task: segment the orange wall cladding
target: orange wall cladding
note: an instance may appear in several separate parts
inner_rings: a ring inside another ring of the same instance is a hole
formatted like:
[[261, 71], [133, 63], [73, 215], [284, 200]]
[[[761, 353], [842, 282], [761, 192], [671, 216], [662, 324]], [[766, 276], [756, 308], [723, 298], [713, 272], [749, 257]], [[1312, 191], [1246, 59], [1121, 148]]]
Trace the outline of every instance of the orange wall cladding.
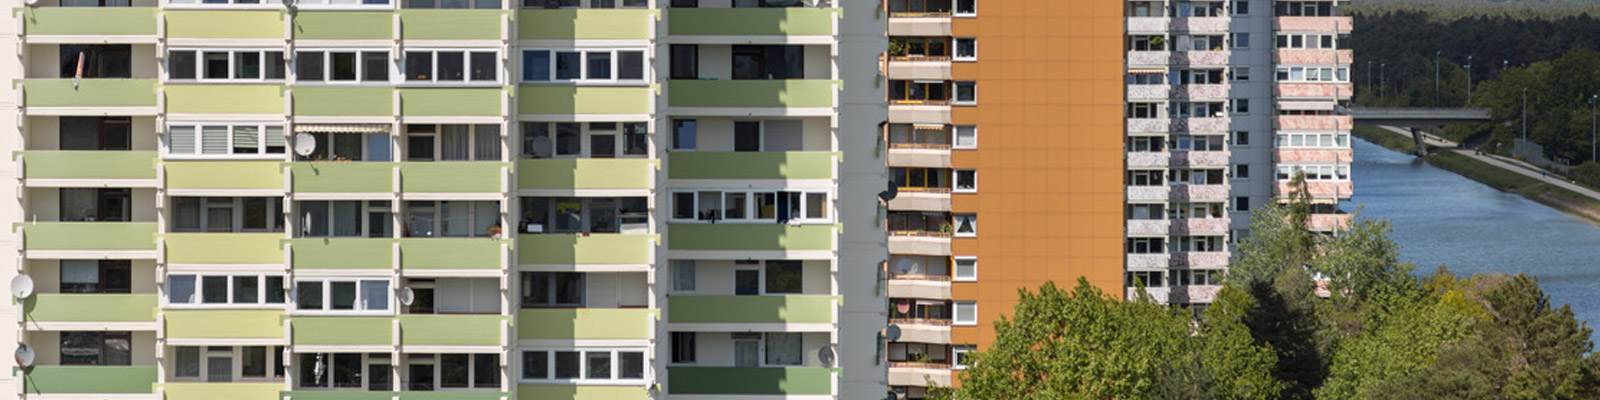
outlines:
[[977, 344], [982, 350], [993, 340], [992, 322], [1012, 311], [1020, 288], [1034, 289], [1049, 279], [1069, 289], [1081, 275], [1111, 295], [1122, 296], [1124, 205], [1123, 171], [1124, 33], [1123, 0], [979, 0], [976, 18], [952, 18], [953, 37], [977, 37], [978, 62], [954, 62], [952, 73], [955, 81], [977, 81], [977, 106], [953, 108], [953, 124], [978, 126], [978, 151], [954, 151], [952, 167], [978, 170], [978, 193], [953, 195], [953, 212], [978, 214], [978, 237], [953, 239], [953, 254], [978, 256], [978, 281], [953, 283], [953, 297], [957, 300], [977, 300], [979, 323], [976, 327], [955, 327], [952, 339], [956, 344]]

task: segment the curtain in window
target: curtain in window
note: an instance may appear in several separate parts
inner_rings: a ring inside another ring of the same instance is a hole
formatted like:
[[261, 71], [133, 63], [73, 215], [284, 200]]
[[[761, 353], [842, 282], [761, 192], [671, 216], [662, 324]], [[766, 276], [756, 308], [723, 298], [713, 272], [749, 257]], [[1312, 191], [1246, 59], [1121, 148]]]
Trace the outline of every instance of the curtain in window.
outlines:
[[61, 188], [60, 193], [60, 218], [64, 221], [92, 221], [97, 217], [98, 189], [70, 188]]
[[225, 154], [229, 153], [228, 142], [228, 126], [201, 126], [201, 154]]
[[472, 233], [488, 236], [491, 227], [499, 223], [499, 205], [495, 202], [484, 202], [473, 202], [474, 213], [473, 220], [474, 220]]
[[356, 134], [334, 134], [330, 135], [334, 141], [334, 158], [337, 160], [362, 160], [362, 151], [364, 135]]
[[441, 160], [460, 161], [469, 160], [470, 140], [469, 131], [469, 127], [465, 125], [444, 125], [441, 134]]
[[360, 282], [361, 300], [362, 304], [361, 309], [366, 310], [387, 310], [389, 294], [388, 285], [389, 282], [380, 280], [365, 280]]
[[443, 228], [444, 236], [469, 236], [472, 234], [471, 227], [470, 202], [448, 201], [442, 202]]
[[361, 233], [361, 202], [357, 201], [338, 201], [333, 203], [334, 211], [334, 236], [359, 236]]
[[87, 293], [94, 292], [97, 288], [99, 280], [99, 267], [98, 262], [90, 260], [62, 260], [60, 266], [60, 290], [67, 293]]
[[474, 131], [474, 159], [481, 161], [499, 161], [501, 156], [500, 130], [498, 125], [477, 125], [473, 127]]
[[766, 333], [766, 365], [800, 365], [802, 358], [802, 333]]
[[265, 143], [268, 148], [282, 148], [286, 147], [286, 140], [282, 126], [267, 126], [265, 130]]

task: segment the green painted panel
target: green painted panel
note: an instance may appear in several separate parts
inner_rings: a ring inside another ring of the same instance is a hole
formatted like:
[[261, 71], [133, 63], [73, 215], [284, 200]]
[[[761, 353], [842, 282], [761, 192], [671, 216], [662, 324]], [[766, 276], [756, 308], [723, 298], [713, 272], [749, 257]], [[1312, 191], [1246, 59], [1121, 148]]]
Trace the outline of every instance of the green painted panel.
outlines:
[[318, 87], [299, 86], [291, 88], [294, 114], [305, 116], [392, 116], [394, 112], [393, 88], [385, 87]]
[[23, 301], [25, 318], [30, 321], [45, 322], [154, 322], [158, 296], [151, 294], [53, 294], [37, 294]]
[[166, 245], [166, 262], [170, 264], [267, 264], [282, 265], [284, 258], [280, 243], [285, 237], [283, 233], [171, 233], [163, 235]]
[[589, 385], [554, 385], [520, 384], [517, 390], [517, 398], [522, 399], [551, 399], [574, 400], [647, 400], [651, 398], [648, 393], [647, 388], [643, 386], [611, 386]]
[[500, 315], [417, 315], [400, 315], [402, 345], [464, 345], [497, 346], [501, 344], [501, 322], [505, 319]]
[[500, 10], [438, 10], [406, 9], [400, 11], [403, 38], [407, 40], [429, 39], [434, 40], [457, 40], [468, 39], [497, 40], [501, 38], [501, 22], [504, 12]]
[[166, 106], [169, 113], [232, 114], [282, 114], [284, 110], [283, 91], [282, 86], [274, 85], [208, 85], [170, 85], [164, 86], [167, 102]]
[[22, 156], [26, 178], [33, 179], [155, 179], [155, 165], [157, 154], [153, 151], [23, 151], [17, 153]]
[[510, 396], [507, 392], [473, 390], [469, 391], [406, 391], [398, 392], [400, 400], [498, 400]]
[[377, 238], [305, 238], [286, 240], [291, 245], [293, 268], [301, 269], [393, 269], [393, 244], [395, 239]]
[[38, 365], [25, 370], [24, 381], [24, 392], [28, 394], [149, 394], [154, 392], [153, 387], [157, 380], [157, 366], [78, 366]]
[[651, 110], [650, 101], [652, 97], [652, 90], [647, 87], [587, 87], [530, 85], [519, 87], [519, 98], [518, 106], [520, 114], [648, 114]]
[[241, 400], [279, 400], [278, 395], [285, 385], [281, 383], [231, 383], [166, 383], [159, 386], [164, 388], [165, 400], [211, 400], [218, 399]]
[[251, 39], [284, 39], [284, 12], [280, 10], [167, 10], [163, 12], [167, 23], [166, 33], [168, 38], [228, 38]]
[[836, 152], [808, 152], [670, 152], [667, 164], [669, 179], [832, 179]]
[[165, 310], [166, 338], [207, 339], [278, 339], [284, 336], [283, 322], [284, 310]]
[[651, 21], [656, 14], [655, 10], [552, 9], [554, 10], [522, 10], [518, 12], [518, 39], [558, 40], [563, 39], [649, 39], [651, 34]]
[[644, 159], [531, 159], [517, 161], [518, 189], [647, 189], [651, 188], [651, 177], [655, 171], [656, 160]]
[[39, 222], [37, 223], [17, 223], [25, 232], [24, 247], [29, 250], [155, 250], [155, 235], [158, 227], [152, 222]]
[[[320, 391], [286, 391], [280, 392], [280, 397], [288, 398], [290, 400], [391, 400], [400, 392], [345, 390], [322, 390]], [[456, 393], [454, 391], [445, 393]]]
[[801, 35], [832, 35], [836, 9], [791, 7], [787, 8], [668, 8], [667, 14], [669, 35], [678, 36], [695, 35], [743, 36]]
[[821, 367], [668, 367], [668, 392], [674, 395], [831, 395], [835, 375], [832, 369]]
[[294, 25], [292, 33], [296, 39], [310, 39], [375, 40], [380, 39], [393, 40], [393, 14], [386, 12], [348, 11], [305, 11], [301, 10], [294, 15]]
[[155, 89], [156, 79], [108, 79], [81, 79], [75, 86], [72, 79], [21, 79], [25, 105], [31, 107], [154, 107], [156, 103]]
[[561, 265], [584, 264], [648, 264], [654, 261], [653, 251], [659, 236], [650, 234], [520, 234], [518, 238], [518, 264], [557, 264]]
[[292, 326], [293, 336], [292, 340], [295, 345], [392, 345], [392, 318], [388, 317], [294, 317], [290, 319]]
[[619, 309], [577, 308], [575, 309], [523, 309], [518, 311], [517, 334], [519, 339], [649, 339], [651, 331], [651, 322], [658, 311], [651, 309]]
[[341, 193], [393, 192], [393, 171], [394, 163], [386, 162], [342, 162], [290, 162], [293, 190], [299, 192]]
[[408, 238], [400, 239], [402, 255], [402, 267], [421, 269], [501, 269], [502, 245], [508, 244], [509, 240], [482, 238]]
[[402, 103], [402, 114], [410, 116], [475, 116], [500, 115], [502, 111], [502, 90], [485, 88], [451, 89], [427, 88], [429, 89], [401, 89]]
[[21, 8], [20, 16], [23, 20], [25, 33], [29, 35], [89, 35], [93, 36], [114, 35], [155, 35], [157, 9], [153, 7], [27, 7]]
[[401, 163], [402, 183], [402, 192], [452, 193], [475, 192], [501, 192], [504, 163], [480, 161], [476, 162], [411, 162]]
[[784, 224], [670, 224], [668, 232], [668, 248], [675, 250], [706, 250], [729, 251], [773, 250], [832, 250], [834, 225], [806, 225], [792, 226]]
[[668, 84], [668, 103], [670, 107], [770, 108], [819, 108], [832, 107], [835, 81], [829, 80], [671, 80]]
[[753, 296], [673, 295], [668, 297], [668, 317], [670, 323], [833, 323], [834, 297], [827, 295], [767, 295]]
[[166, 172], [166, 188], [171, 189], [283, 189], [284, 184], [282, 162], [269, 160], [255, 161], [172, 161], [163, 162]]

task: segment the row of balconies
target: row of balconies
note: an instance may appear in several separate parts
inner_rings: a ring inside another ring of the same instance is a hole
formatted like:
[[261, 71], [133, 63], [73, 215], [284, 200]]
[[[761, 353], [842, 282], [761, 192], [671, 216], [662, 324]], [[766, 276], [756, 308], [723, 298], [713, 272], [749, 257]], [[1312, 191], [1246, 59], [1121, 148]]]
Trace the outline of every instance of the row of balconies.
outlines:
[[[1126, 60], [1128, 65], [1133, 66], [1201, 65], [1218, 66], [1232, 65], [1232, 52], [1228, 50], [1211, 50], [1197, 51], [1128, 51]], [[1347, 65], [1353, 63], [1353, 53], [1349, 49], [1281, 49], [1274, 51], [1274, 62], [1281, 64], [1336, 64]]]
[[[1127, 101], [1163, 101], [1175, 99], [1226, 99], [1230, 97], [1231, 84], [1193, 84], [1189, 85], [1126, 85]], [[1346, 82], [1329, 82], [1327, 83], [1278, 83], [1274, 85], [1274, 96], [1279, 99], [1334, 99], [1347, 100], [1353, 96], [1353, 84]]]
[[[1154, 301], [1164, 304], [1177, 304], [1210, 303], [1222, 287], [1219, 285], [1189, 285], [1185, 286], [1161, 287], [1148, 287], [1144, 290]], [[1138, 292], [1136, 287], [1127, 287], [1126, 292], [1127, 299], [1131, 301], [1138, 298]]]
[[[1346, 200], [1350, 198], [1353, 192], [1353, 181], [1346, 180], [1342, 181], [1307, 181], [1306, 184], [1309, 194], [1315, 199], [1335, 199]], [[1280, 197], [1289, 195], [1291, 192], [1291, 187], [1288, 182], [1279, 182], [1276, 186], [1275, 191], [1275, 195]]]
[[[1178, 32], [1205, 33], [1229, 33], [1232, 17], [1196, 17], [1182, 18], [1160, 17], [1127, 17], [1127, 31], [1131, 33], [1155, 33]], [[1283, 16], [1274, 18], [1274, 31], [1323, 32], [1351, 33], [1353, 27], [1353, 17], [1299, 17]]]
[[[1213, 117], [1209, 118], [1132, 118], [1126, 119], [1128, 133], [1167, 133], [1190, 132], [1209, 132], [1224, 133], [1230, 131], [1231, 117]], [[1275, 130], [1350, 130], [1354, 125], [1353, 117], [1348, 115], [1278, 115], [1272, 117]]]
[[1230, 220], [1225, 218], [1188, 218], [1175, 220], [1165, 219], [1133, 220], [1126, 220], [1126, 234], [1132, 236], [1159, 236], [1197, 234], [1214, 234], [1219, 235], [1229, 233]]
[[1134, 202], [1166, 202], [1177, 201], [1181, 202], [1194, 201], [1210, 202], [1215, 201], [1227, 201], [1230, 187], [1226, 184], [1206, 184], [1202, 185], [1190, 184], [1178, 184], [1176, 185], [1139, 186], [1126, 186], [1127, 201]]
[[1172, 268], [1226, 268], [1232, 252], [1225, 250], [1221, 251], [1199, 251], [1168, 253], [1142, 254], [1126, 254], [1127, 270], [1162, 270]]
[[1127, 167], [1155, 168], [1160, 167], [1186, 166], [1203, 167], [1225, 167], [1229, 166], [1230, 151], [1177, 151], [1175, 152], [1130, 152], [1126, 154]]

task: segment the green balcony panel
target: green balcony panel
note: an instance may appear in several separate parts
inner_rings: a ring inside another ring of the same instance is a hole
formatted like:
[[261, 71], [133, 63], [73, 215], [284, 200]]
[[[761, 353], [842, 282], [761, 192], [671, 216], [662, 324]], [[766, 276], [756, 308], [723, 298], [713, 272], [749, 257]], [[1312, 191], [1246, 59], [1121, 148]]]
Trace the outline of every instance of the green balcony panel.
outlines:
[[18, 153], [22, 159], [25, 171], [25, 177], [29, 179], [156, 179], [155, 166], [157, 154], [153, 151], [24, 151]]
[[24, 230], [24, 248], [29, 251], [56, 250], [155, 250], [155, 235], [158, 227], [152, 222], [33, 222], [15, 224]]
[[401, 89], [402, 114], [410, 116], [499, 116], [502, 112], [502, 104], [503, 90], [495, 88], [443, 89], [437, 88], [427, 89]]
[[557, 114], [561, 115], [580, 114], [648, 114], [651, 110], [650, 101], [653, 95], [652, 90], [647, 87], [589, 87], [526, 85], [518, 88], [519, 104], [519, 114]]
[[836, 152], [670, 152], [668, 158], [668, 175], [670, 179], [832, 179]]
[[401, 263], [403, 268], [416, 269], [501, 269], [503, 245], [508, 244], [508, 240], [481, 238], [406, 238], [399, 240], [401, 247]]
[[165, 400], [210, 400], [219, 399], [242, 400], [282, 400], [277, 396], [284, 387], [283, 383], [263, 383], [209, 382], [207, 383], [166, 383], [159, 386], [164, 389]]
[[317, 161], [313, 162], [290, 162], [293, 190], [297, 192], [336, 193], [382, 193], [393, 192], [393, 173], [394, 163], [386, 162], [340, 161], [335, 162]]
[[157, 381], [157, 367], [153, 365], [149, 366], [78, 366], [38, 365], [26, 370], [23, 377], [25, 386], [24, 392], [28, 394], [149, 394], [154, 392], [154, 385]]
[[531, 160], [518, 160], [517, 165], [518, 189], [564, 190], [579, 189], [649, 189], [651, 185], [651, 177], [655, 171], [654, 166], [657, 161], [648, 159], [535, 159]]
[[278, 10], [166, 10], [164, 13], [167, 25], [166, 32], [168, 38], [285, 39], [284, 11]]
[[671, 80], [668, 84], [668, 103], [670, 107], [737, 108], [825, 108], [833, 106], [835, 80]]
[[281, 339], [284, 335], [283, 323], [284, 310], [167, 310], [163, 312], [165, 320], [166, 338], [205, 339]]
[[790, 251], [805, 250], [832, 250], [834, 225], [808, 225], [792, 226], [784, 224], [670, 224], [668, 232], [668, 247], [673, 250], [753, 251], [766, 250], [786, 250]]
[[294, 15], [294, 26], [292, 32], [295, 39], [373, 40], [393, 40], [393, 14], [388, 12], [346, 11], [307, 11], [301, 10]]
[[407, 192], [442, 193], [501, 192], [505, 163], [481, 161], [482, 162], [409, 162], [401, 164], [402, 184], [402, 191]]
[[575, 400], [647, 400], [651, 398], [645, 386], [613, 386], [591, 385], [558, 385], [520, 384], [517, 389], [517, 398], [522, 399], [552, 399]]
[[172, 161], [163, 162], [166, 172], [166, 189], [243, 189], [282, 190], [284, 185], [282, 162], [266, 160], [258, 161]]
[[518, 12], [518, 39], [551, 40], [578, 39], [650, 39], [650, 23], [656, 14], [655, 10], [639, 10], [563, 9], [561, 10], [522, 10]]
[[29, 35], [75, 35], [98, 36], [155, 35], [157, 8], [151, 7], [28, 7], [19, 9], [19, 16], [23, 21], [25, 33]]
[[293, 331], [292, 340], [295, 345], [392, 345], [393, 319], [389, 317], [294, 317], [290, 319]]
[[394, 115], [393, 87], [319, 87], [296, 86], [291, 88], [294, 114], [302, 116], [390, 116]]
[[738, 324], [761, 323], [833, 323], [834, 297], [827, 295], [772, 295], [750, 296], [674, 295], [668, 297], [668, 317], [670, 323], [723, 323]]
[[637, 308], [613, 309], [587, 308], [569, 308], [553, 309], [529, 308], [518, 311], [517, 334], [519, 339], [548, 339], [557, 340], [580, 339], [648, 339], [651, 332], [651, 322], [657, 314], [657, 310]]
[[795, 8], [669, 8], [667, 13], [669, 35], [678, 36], [774, 36], [797, 35], [832, 35], [837, 10], [826, 8]]
[[281, 265], [285, 259], [280, 242], [284, 239], [284, 233], [170, 233], [164, 235], [166, 262], [170, 264], [262, 264]]
[[654, 258], [653, 251], [659, 236], [651, 234], [615, 234], [598, 233], [589, 235], [575, 234], [518, 234], [518, 264], [557, 264], [562, 265], [585, 264], [650, 264]]
[[[291, 400], [392, 400], [394, 396], [398, 396], [400, 392], [345, 390], [320, 390], [316, 391], [305, 390], [301, 391], [284, 391], [280, 392], [279, 397]], [[460, 393], [455, 391], [443, 392], [444, 393]], [[283, 385], [279, 384], [280, 390]]]
[[52, 293], [48, 294], [37, 294], [23, 301], [25, 318], [29, 321], [38, 322], [154, 322], [157, 299], [156, 294], [69, 294]]
[[508, 392], [476, 390], [464, 391], [451, 390], [453, 391], [402, 391], [397, 393], [401, 400], [499, 400], [510, 396]]
[[395, 239], [374, 238], [304, 238], [285, 240], [291, 245], [292, 259], [292, 267], [296, 269], [393, 269], [393, 244]]
[[157, 82], [153, 79], [81, 79], [75, 87], [72, 79], [20, 79], [21, 86], [24, 91], [24, 104], [29, 107], [156, 107], [155, 89]]
[[459, 346], [497, 346], [501, 344], [501, 324], [505, 317], [500, 315], [400, 315], [402, 345], [416, 346], [418, 345], [433, 346], [454, 345]]
[[446, 10], [405, 9], [400, 11], [401, 17], [402, 37], [407, 40], [498, 40], [502, 38], [502, 18], [505, 12], [498, 10], [462, 10], [458, 9]]
[[284, 112], [283, 90], [281, 86], [275, 85], [168, 85], [164, 87], [167, 102], [166, 107], [168, 113], [221, 114], [273, 114], [278, 117]]
[[832, 395], [834, 371], [823, 367], [668, 367], [668, 392], [673, 395]]

